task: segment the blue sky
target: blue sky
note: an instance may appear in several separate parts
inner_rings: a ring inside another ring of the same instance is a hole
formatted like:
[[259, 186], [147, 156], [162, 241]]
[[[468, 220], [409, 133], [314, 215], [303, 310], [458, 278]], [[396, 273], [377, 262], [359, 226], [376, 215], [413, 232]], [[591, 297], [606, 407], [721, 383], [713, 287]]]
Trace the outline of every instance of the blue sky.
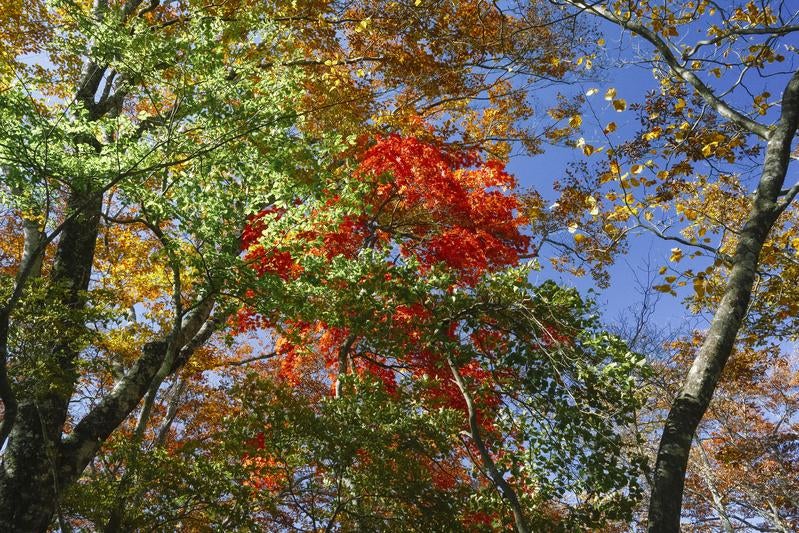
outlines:
[[[639, 127], [635, 112], [616, 113], [610, 103], [601, 97], [612, 86], [628, 103], [641, 102], [646, 92], [659, 90], [659, 82], [654, 78], [651, 65], [638, 63], [636, 59], [651, 57], [651, 47], [641, 39], [622, 34], [614, 24], [602, 23], [597, 26], [605, 41], [604, 57], [598, 57], [591, 72], [584, 73], [595, 79], [572, 86], [556, 86], [534, 93], [533, 98], [540, 112], [544, 112], [559, 90], [566, 94], [584, 94], [595, 87], [598, 94], [587, 98], [592, 109], [584, 108], [583, 134], [587, 142], [599, 146], [604, 144], [596, 130], [609, 121], [617, 122], [617, 139], [632, 138]], [[639, 281], [646, 283], [649, 269], [655, 278], [648, 280], [655, 284], [663, 282], [656, 270], [667, 263], [675, 242], [665, 241], [646, 231], [641, 231], [631, 239], [629, 253], [622, 255], [610, 269], [610, 287], [601, 291], [589, 276], [579, 278], [554, 271], [545, 258], [558, 254], [556, 250], [541, 250], [542, 271], [533, 277], [539, 282], [549, 278], [576, 287], [584, 293], [590, 290], [598, 291], [597, 301], [601, 307], [605, 320], [610, 322], [641, 300]], [[553, 182], [563, 177], [569, 164], [587, 160], [580, 150], [560, 147], [545, 147], [545, 154], [536, 156], [516, 155], [508, 166], [523, 188], [534, 188], [552, 203], [557, 198], [552, 186]], [[799, 45], [799, 38], [793, 35], [780, 40], [778, 52], [786, 55], [787, 61], [766, 68], [763, 76], [753, 72], [748, 91], [737, 88], [727, 96], [727, 100], [743, 109], [751, 109], [753, 92], [770, 91], [772, 100], [779, 97], [788, 76], [797, 66], [796, 55], [790, 47]], [[682, 304], [682, 299], [693, 292], [689, 285], [677, 297], [666, 295], [659, 299], [654, 317], [659, 327], [680, 328], [705, 328], [708, 318], [692, 316]], [[732, 70], [716, 79], [704, 72], [699, 77], [722, 92], [735, 83], [738, 73]], [[679, 30], [684, 34], [674, 40], [690, 44], [706, 37], [707, 26]], [[775, 105], [761, 121], [768, 124], [776, 120], [779, 109]], [[758, 164], [749, 170], [751, 183], [756, 183], [759, 168]], [[681, 268], [696, 267], [688, 260], [683, 260]], [[702, 268], [708, 265], [708, 259], [702, 259]], [[593, 112], [603, 124], [597, 125]], [[697, 172], [705, 170], [697, 163]]]
[[[581, 277], [559, 272], [552, 268], [547, 258], [558, 253], [551, 248], [542, 250], [540, 259], [542, 270], [533, 276], [533, 280], [539, 282], [552, 278], [562, 284], [578, 288], [584, 295], [594, 290], [596, 300], [602, 311], [605, 320], [609, 322], [639, 303], [643, 297], [637, 279], [644, 283], [648, 276], [647, 269], [654, 269], [654, 275], [661, 264], [667, 263], [673, 243], [662, 240], [649, 233], [641, 232], [635, 239], [629, 254], [623, 256], [609, 269], [610, 283], [608, 289], [600, 289], [589, 275]], [[547, 104], [546, 100], [560, 90], [567, 94], [584, 93], [593, 88], [600, 90], [591, 102], [602, 118], [617, 122], [620, 132], [634, 133], [638, 122], [632, 112], [618, 113], [612, 109], [611, 103], [603, 100], [602, 96], [608, 88], [615, 87], [619, 95], [631, 103], [648, 91], [656, 89], [657, 85], [650, 70], [634, 66], [627, 68], [616, 68], [593, 72], [598, 80], [565, 87], [554, 87], [536, 98], [542, 108]], [[557, 194], [553, 189], [553, 182], [562, 178], [569, 165], [586, 159], [580, 150], [559, 146], [548, 146], [542, 155], [515, 155], [507, 168], [519, 181], [521, 187], [535, 189], [551, 203], [556, 200]], [[658, 321], [677, 327], [689, 319], [680, 298], [666, 296], [659, 300], [656, 314]], [[584, 113], [586, 129], [590, 128], [589, 115]], [[608, 58], [609, 65], [619, 58]], [[616, 28], [608, 28], [608, 33], [614, 32]], [[610, 36], [605, 39], [611, 43]]]

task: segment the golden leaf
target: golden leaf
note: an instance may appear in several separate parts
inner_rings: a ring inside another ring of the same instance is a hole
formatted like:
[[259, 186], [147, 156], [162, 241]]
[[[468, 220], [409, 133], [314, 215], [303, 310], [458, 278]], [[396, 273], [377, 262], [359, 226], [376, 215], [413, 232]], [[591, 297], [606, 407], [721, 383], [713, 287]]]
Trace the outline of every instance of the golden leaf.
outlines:
[[648, 141], [656, 140], [657, 139], [661, 136], [662, 130], [660, 127], [657, 127], [643, 135], [643, 138]]
[[697, 298], [703, 298], [705, 291], [705, 283], [703, 278], [697, 277], [693, 279], [693, 285], [695, 293]]

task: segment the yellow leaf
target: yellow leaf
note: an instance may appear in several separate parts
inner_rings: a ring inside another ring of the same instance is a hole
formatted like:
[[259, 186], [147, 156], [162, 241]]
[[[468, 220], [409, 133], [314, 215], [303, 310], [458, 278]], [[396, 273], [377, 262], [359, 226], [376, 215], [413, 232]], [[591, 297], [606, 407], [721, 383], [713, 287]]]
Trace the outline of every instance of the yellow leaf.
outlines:
[[575, 242], [579, 244], [580, 243], [586, 240], [587, 238], [585, 235], [581, 234], [575, 234], [574, 237]]
[[693, 279], [693, 285], [695, 293], [697, 298], [703, 298], [705, 291], [705, 283], [703, 278], [697, 277]]
[[675, 111], [679, 112], [680, 111], [685, 108], [686, 104], [684, 99], [680, 97], [675, 105]]
[[670, 293], [671, 289], [670, 285], [656, 285], [652, 287], [653, 289], [659, 292], [666, 293]]
[[702, 151], [703, 156], [707, 157], [711, 156], [713, 152], [715, 147], [718, 146], [718, 142], [713, 142], [703, 146]]
[[667, 276], [664, 278], [666, 282], [671, 283], [675, 282], [677, 278], [676, 276], [672, 275], [668, 276]]
[[598, 89], [594, 88], [590, 88], [586, 93], [586, 96], [592, 96], [598, 92]]
[[591, 156], [594, 152], [595, 150], [593, 146], [589, 144], [585, 144], [583, 147], [583, 151], [586, 156]]
[[615, 88], [611, 88], [609, 89], [608, 89], [604, 96], [605, 100], [610, 101], [614, 100], [616, 95], [616, 90]]
[[604, 133], [610, 133], [614, 132], [617, 128], [616, 124], [615, 122], [611, 122], [609, 123], [608, 123], [604, 130]]
[[579, 115], [574, 115], [570, 118], [569, 122], [569, 126], [573, 128], [579, 128], [582, 124], [582, 117]]
[[648, 141], [656, 140], [660, 137], [662, 132], [662, 128], [658, 127], [657, 127], [643, 135], [643, 138]]
[[587, 196], [585, 201], [587, 205], [591, 208], [589, 213], [593, 216], [595, 216], [599, 214], [599, 208], [597, 200], [592, 196]]
[[644, 168], [643, 165], [638, 164], [631, 166], [631, 173], [635, 175], [640, 174]]
[[679, 248], [672, 248], [671, 251], [671, 255], [669, 261], [674, 262], [678, 262], [682, 259], [683, 255], [683, 251]]
[[573, 223], [569, 225], [567, 229], [568, 229], [569, 233], [575, 233], [578, 227], [579, 226], [575, 223]]
[[604, 38], [599, 38], [597, 41], [597, 45], [599, 46], [603, 46], [605, 45], [605, 41]]
[[623, 99], [615, 99], [617, 100], [613, 100], [613, 105], [614, 109], [618, 112], [623, 112], [626, 108], [627, 105], [625, 100]]
[[662, 275], [667, 271], [668, 267], [664, 266], [662, 266], [659, 270], [659, 274]]

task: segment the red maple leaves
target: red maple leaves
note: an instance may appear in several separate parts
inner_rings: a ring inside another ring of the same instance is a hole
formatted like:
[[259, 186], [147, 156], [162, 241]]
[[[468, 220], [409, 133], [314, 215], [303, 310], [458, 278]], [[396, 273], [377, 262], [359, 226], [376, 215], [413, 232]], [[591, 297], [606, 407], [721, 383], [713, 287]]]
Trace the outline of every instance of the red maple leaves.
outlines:
[[[310, 216], [321, 221], [318, 230], [299, 232], [294, 238], [307, 240], [307, 246], [292, 246], [291, 251], [264, 242], [264, 230], [287, 214], [284, 209], [268, 208], [251, 217], [242, 237], [244, 258], [259, 276], [275, 275], [290, 283], [303, 275], [302, 257], [293, 256], [299, 249], [312, 256], [355, 258], [361, 250], [372, 247], [402, 252], [392, 254], [380, 282], [393, 283], [392, 269], [415, 257], [422, 277], [433, 268], [443, 268], [452, 274], [453, 286], [472, 287], [488, 272], [518, 263], [521, 257], [529, 252], [530, 238], [521, 232], [526, 220], [518, 212], [521, 203], [513, 193], [516, 183], [499, 162], [482, 160], [476, 153], [408, 137], [391, 135], [377, 139], [358, 156], [353, 178], [361, 185], [363, 213], [342, 215], [331, 227], [327, 211], [342, 201], [337, 192], [321, 200]], [[437, 406], [464, 408], [462, 395], [451, 381], [445, 359], [425, 346], [426, 337], [434, 326], [432, 312], [419, 302], [391, 306], [375, 315], [375, 327], [390, 337], [398, 354], [374, 354], [362, 345], [359, 358], [353, 359], [352, 370], [360, 374], [367, 373], [381, 380], [387, 390], [396, 391], [397, 379], [391, 364], [396, 363], [414, 378], [434, 380], [427, 399]], [[317, 319], [310, 322], [300, 317], [285, 317], [278, 345], [283, 360], [278, 364], [278, 375], [291, 385], [300, 382], [305, 357], [315, 357], [332, 378], [339, 370], [339, 350], [351, 333], [348, 328], [332, 326]], [[241, 312], [239, 326], [244, 329], [270, 323], [249, 312]], [[478, 365], [466, 363], [461, 372], [476, 383], [488, 378]], [[456, 326], [453, 322], [449, 336], [454, 336]], [[483, 405], [491, 405], [491, 400], [486, 397]], [[343, 316], [351, 311], [341, 308]], [[359, 346], [360, 338], [350, 344]]]
[[488, 270], [514, 264], [529, 250], [530, 239], [520, 232], [525, 220], [517, 214], [519, 200], [506, 192], [516, 186], [514, 178], [507, 173], [501, 163], [495, 161], [483, 162], [476, 154], [442, 147], [413, 138], [392, 135], [380, 139], [360, 156], [356, 177], [376, 184], [373, 205], [380, 210], [376, 214], [381, 229], [396, 240], [406, 254], [415, 254], [427, 267], [441, 261], [458, 273], [462, 284], [473, 284]]

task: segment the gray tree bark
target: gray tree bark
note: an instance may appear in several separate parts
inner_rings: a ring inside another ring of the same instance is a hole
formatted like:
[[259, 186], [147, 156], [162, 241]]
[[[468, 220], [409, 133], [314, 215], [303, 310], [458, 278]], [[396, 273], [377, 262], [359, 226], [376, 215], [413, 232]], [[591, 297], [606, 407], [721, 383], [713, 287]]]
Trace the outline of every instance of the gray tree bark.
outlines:
[[692, 442], [697, 428], [709, 405], [725, 365], [731, 353], [751, 298], [762, 248], [777, 218], [787, 208], [797, 191], [795, 187], [788, 191], [782, 190], [789, 164], [791, 147], [799, 122], [799, 71], [792, 76], [783, 93], [781, 117], [769, 135], [761, 176], [748, 217], [740, 234], [727, 286], [699, 352], [667, 416], [658, 451], [649, 508], [649, 533], [677, 533], [680, 528], [680, 517], [685, 474]]
[[[579, 0], [551, 0], [556, 4], [568, 4], [580, 12], [600, 17], [648, 41], [674, 76], [693, 88], [717, 114], [767, 142], [762, 172], [746, 221], [740, 232], [727, 285], [704, 341], [672, 406], [665, 422], [658, 450], [649, 505], [648, 528], [649, 533], [677, 533], [680, 529], [680, 521], [685, 475], [692, 443], [697, 428], [708, 407], [743, 322], [751, 298], [762, 248], [776, 220], [799, 193], [799, 182], [788, 190], [782, 190], [790, 160], [791, 147], [799, 122], [799, 72], [794, 74], [783, 91], [780, 118], [773, 127], [761, 124], [736, 109], [718, 95], [675, 55], [673, 48], [657, 33], [633, 16], [618, 15], [602, 2]], [[770, 35], [781, 35], [785, 33], [777, 26], [766, 30]]]
[[[58, 473], [59, 450], [71, 392], [70, 383], [74, 384], [77, 378], [74, 365], [78, 355], [66, 341], [53, 350], [53, 362], [58, 369], [59, 386], [48, 388], [43, 392], [31, 394], [19, 400], [15, 420], [8, 437], [7, 447], [3, 454], [3, 467], [0, 472], [0, 531], [42, 531], [47, 527], [56, 507], [56, 496], [61, 489]], [[73, 191], [67, 203], [68, 217], [62, 229], [51, 276], [51, 280], [58, 303], [65, 309], [77, 310], [84, 306], [82, 293], [88, 288], [98, 230], [102, 196], [91, 191]]]

